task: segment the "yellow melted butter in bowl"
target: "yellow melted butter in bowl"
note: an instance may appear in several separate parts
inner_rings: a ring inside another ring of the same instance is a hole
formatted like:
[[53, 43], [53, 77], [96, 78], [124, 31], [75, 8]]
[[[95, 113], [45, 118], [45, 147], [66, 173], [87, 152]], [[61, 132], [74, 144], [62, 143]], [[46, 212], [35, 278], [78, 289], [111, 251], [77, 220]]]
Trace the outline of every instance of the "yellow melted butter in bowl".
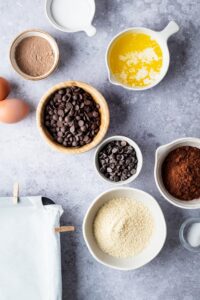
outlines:
[[119, 36], [112, 44], [108, 53], [108, 60], [110, 71], [114, 80], [126, 86], [136, 88], [142, 88], [147, 87], [152, 85], [159, 79], [161, 71], [163, 64], [163, 55], [162, 50], [157, 41], [150, 36], [141, 32], [137, 32], [129, 31]]

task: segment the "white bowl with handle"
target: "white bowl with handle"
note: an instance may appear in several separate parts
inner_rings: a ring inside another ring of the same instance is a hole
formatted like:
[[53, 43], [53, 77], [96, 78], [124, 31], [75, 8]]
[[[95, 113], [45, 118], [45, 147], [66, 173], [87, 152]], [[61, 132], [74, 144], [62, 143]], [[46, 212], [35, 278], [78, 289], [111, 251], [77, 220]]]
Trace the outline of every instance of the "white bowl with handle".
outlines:
[[[141, 190], [125, 187], [118, 187], [109, 190], [99, 195], [93, 202], [88, 209], [84, 218], [83, 225], [83, 236], [89, 251], [95, 260], [100, 263], [106, 266], [114, 269], [126, 271], [130, 270], [134, 270], [143, 266], [148, 263], [158, 255], [162, 248], [164, 244], [166, 239], [167, 231], [165, 219], [161, 209], [157, 201], [149, 194]], [[113, 257], [103, 252], [98, 246], [94, 236], [93, 229], [93, 224], [97, 213], [100, 208], [109, 200], [114, 198], [128, 198], [136, 200], [140, 202], [147, 207], [150, 211], [154, 220], [154, 230], [151, 238], [148, 245], [143, 251], [136, 255], [132, 257], [124, 258], [119, 258]]]
[[176, 198], [169, 193], [165, 187], [162, 178], [162, 166], [164, 161], [166, 157], [169, 153], [177, 148], [184, 146], [188, 146], [200, 148], [200, 138], [187, 137], [186, 138], [182, 138], [175, 140], [170, 143], [161, 146], [157, 148], [155, 155], [155, 159], [154, 176], [157, 187], [161, 194], [167, 201], [176, 206], [181, 208], [188, 209], [199, 209], [200, 207], [200, 199], [196, 199], [188, 201], [181, 200]]
[[[126, 89], [131, 90], [137, 91], [146, 90], [151, 88], [157, 85], [165, 76], [169, 68], [170, 61], [170, 57], [169, 50], [167, 43], [169, 37], [174, 34], [179, 30], [179, 27], [176, 22], [172, 21], [161, 31], [154, 31], [150, 29], [143, 27], [135, 27], [129, 28], [121, 32], [114, 37], [109, 44], [107, 49], [106, 56], [106, 63], [108, 74], [109, 80], [112, 84], [116, 85], [121, 86]], [[127, 32], [130, 32], [143, 33], [148, 35], [158, 43], [161, 48], [163, 55], [163, 64], [159, 75], [157, 79], [151, 84], [147, 86], [141, 87], [133, 87], [125, 85], [122, 83], [116, 80], [116, 79], [112, 73], [109, 62], [110, 60], [110, 53], [113, 46], [116, 40]]]

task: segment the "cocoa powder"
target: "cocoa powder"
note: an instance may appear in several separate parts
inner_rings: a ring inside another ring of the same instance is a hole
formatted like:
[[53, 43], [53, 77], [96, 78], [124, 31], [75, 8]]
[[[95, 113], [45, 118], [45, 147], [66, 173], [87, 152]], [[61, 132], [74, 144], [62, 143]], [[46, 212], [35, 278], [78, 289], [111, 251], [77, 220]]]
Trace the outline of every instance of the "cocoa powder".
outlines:
[[176, 149], [169, 153], [163, 163], [162, 168], [162, 176], [163, 182], [166, 188], [170, 194], [177, 198], [181, 200], [191, 200], [200, 198], [200, 149], [198, 148], [188, 146], [184, 146]]
[[47, 73], [52, 67], [54, 63], [54, 59], [55, 59], [53, 50], [49, 42], [44, 38], [37, 36], [33, 36], [25, 38], [17, 45], [15, 52], [15, 56], [16, 62], [21, 71], [26, 74], [35, 77], [43, 75]]

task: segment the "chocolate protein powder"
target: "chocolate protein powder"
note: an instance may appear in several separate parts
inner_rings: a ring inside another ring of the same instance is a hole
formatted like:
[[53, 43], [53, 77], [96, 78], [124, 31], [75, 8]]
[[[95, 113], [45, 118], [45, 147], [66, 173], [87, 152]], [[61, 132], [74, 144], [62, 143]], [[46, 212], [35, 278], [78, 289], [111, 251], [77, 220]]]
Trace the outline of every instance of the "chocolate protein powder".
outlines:
[[166, 188], [170, 194], [177, 198], [181, 200], [191, 200], [200, 198], [200, 149], [195, 147], [185, 146], [176, 149], [170, 152], [164, 161], [162, 168], [162, 174], [163, 182]]
[[23, 39], [18, 45], [16, 48], [15, 52], [15, 56], [16, 62], [21, 71], [26, 74], [34, 77], [41, 76], [47, 73], [52, 67], [54, 63], [54, 59], [55, 59], [53, 50], [49, 42], [44, 38], [37, 36], [31, 36], [33, 37], [28, 37]]

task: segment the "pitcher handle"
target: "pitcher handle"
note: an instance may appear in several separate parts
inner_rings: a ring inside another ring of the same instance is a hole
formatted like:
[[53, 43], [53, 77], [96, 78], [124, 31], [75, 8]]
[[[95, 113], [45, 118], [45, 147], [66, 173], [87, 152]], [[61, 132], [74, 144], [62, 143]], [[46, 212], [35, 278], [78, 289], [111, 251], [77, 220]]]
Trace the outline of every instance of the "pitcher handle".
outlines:
[[179, 31], [179, 28], [178, 24], [174, 21], [170, 21], [166, 27], [161, 31], [160, 32], [161, 36], [167, 41], [169, 37]]

